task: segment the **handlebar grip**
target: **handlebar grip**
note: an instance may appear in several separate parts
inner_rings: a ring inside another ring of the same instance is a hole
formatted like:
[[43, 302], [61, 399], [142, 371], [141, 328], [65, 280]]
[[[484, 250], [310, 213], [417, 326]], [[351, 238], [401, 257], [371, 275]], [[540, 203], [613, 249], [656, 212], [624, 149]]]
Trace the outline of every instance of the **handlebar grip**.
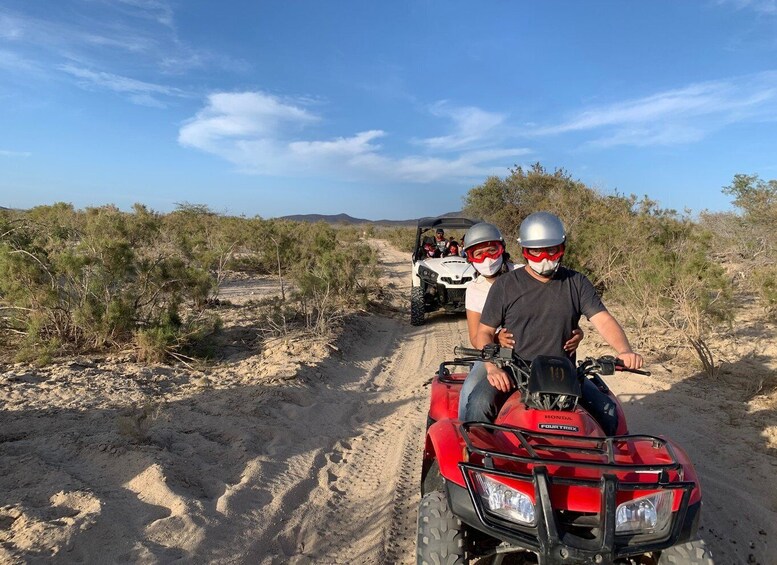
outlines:
[[638, 369], [630, 369], [625, 367], [621, 365], [616, 365], [614, 370], [621, 372], [628, 372], [646, 376], [651, 376], [651, 372]]
[[626, 368], [622, 360], [618, 358], [615, 358], [614, 361], [615, 366], [615, 370], [620, 371], [624, 371], [642, 375], [646, 376], [650, 376], [651, 372], [638, 369], [632, 369]]
[[461, 346], [455, 346], [454, 349], [454, 355], [470, 356], [481, 357], [483, 356], [483, 351], [479, 349], [463, 347]]

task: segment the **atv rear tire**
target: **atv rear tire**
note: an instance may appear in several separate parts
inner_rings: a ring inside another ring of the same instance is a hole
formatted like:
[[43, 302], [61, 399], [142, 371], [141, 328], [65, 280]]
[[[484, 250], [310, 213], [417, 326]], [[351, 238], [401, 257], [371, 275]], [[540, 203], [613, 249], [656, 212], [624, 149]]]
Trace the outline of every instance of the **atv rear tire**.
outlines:
[[424, 294], [423, 288], [419, 287], [412, 287], [411, 292], [411, 325], [416, 326], [421, 326], [424, 322], [425, 309]]
[[662, 551], [658, 560], [658, 565], [713, 565], [712, 553], [702, 539], [683, 544], [674, 546]]
[[445, 494], [439, 491], [432, 491], [422, 497], [419, 507], [417, 533], [417, 565], [467, 565], [469, 561], [465, 548], [465, 536], [464, 527], [460, 520], [451, 512]]

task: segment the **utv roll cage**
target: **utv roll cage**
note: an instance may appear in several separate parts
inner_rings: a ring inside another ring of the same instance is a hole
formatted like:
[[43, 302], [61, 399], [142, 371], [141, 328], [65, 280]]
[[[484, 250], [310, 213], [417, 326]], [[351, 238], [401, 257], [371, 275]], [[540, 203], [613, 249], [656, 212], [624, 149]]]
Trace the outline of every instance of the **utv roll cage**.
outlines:
[[[482, 220], [466, 218], [467, 217], [450, 217], [442, 216], [440, 217], [426, 217], [418, 220], [415, 242], [415, 246], [413, 252], [413, 262], [417, 261], [420, 257], [419, 252], [422, 250], [424, 243], [433, 243], [434, 233], [439, 227], [446, 231], [451, 230], [466, 230], [473, 225], [481, 222]], [[430, 236], [424, 235], [431, 232]]]

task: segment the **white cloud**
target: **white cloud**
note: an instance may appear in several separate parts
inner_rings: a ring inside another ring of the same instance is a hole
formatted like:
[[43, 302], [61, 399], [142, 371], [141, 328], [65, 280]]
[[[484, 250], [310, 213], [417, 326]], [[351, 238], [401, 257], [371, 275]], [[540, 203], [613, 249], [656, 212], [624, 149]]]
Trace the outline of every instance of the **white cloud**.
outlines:
[[237, 147], [243, 142], [274, 140], [278, 129], [283, 123], [295, 128], [319, 120], [302, 107], [284, 102], [277, 98], [262, 92], [245, 92], [241, 93], [217, 93], [209, 96], [207, 106], [179, 130], [179, 142], [184, 145], [219, 154], [225, 151], [232, 155], [231, 145]]
[[219, 93], [209, 96], [205, 107], [180, 128], [178, 143], [222, 157], [246, 173], [269, 175], [320, 175], [347, 180], [366, 179], [399, 180], [411, 182], [423, 182], [477, 179], [489, 174], [503, 174], [512, 163], [511, 159], [529, 153], [527, 149], [491, 149], [475, 151], [459, 151], [455, 157], [445, 158], [422, 155], [398, 156], [389, 155], [377, 141], [387, 136], [387, 132], [377, 129], [367, 130], [350, 135], [326, 139], [310, 139], [304, 130], [321, 124], [322, 119], [305, 108], [303, 100], [285, 100], [263, 92], [244, 92], [240, 93]]
[[575, 132], [595, 131], [600, 133], [600, 138], [589, 141], [588, 145], [603, 147], [618, 145], [669, 145], [693, 142], [728, 124], [752, 120], [771, 120], [777, 113], [777, 72], [765, 72], [759, 74], [723, 81], [714, 81], [699, 83], [633, 100], [629, 100], [586, 110], [557, 125], [536, 128], [529, 133], [533, 135], [554, 135]]
[[433, 115], [450, 119], [453, 123], [453, 131], [448, 135], [423, 139], [419, 142], [433, 150], [456, 150], [476, 144], [492, 136], [495, 129], [502, 125], [505, 120], [504, 115], [485, 111], [476, 107], [454, 107], [445, 101], [441, 101], [434, 105], [431, 110]]

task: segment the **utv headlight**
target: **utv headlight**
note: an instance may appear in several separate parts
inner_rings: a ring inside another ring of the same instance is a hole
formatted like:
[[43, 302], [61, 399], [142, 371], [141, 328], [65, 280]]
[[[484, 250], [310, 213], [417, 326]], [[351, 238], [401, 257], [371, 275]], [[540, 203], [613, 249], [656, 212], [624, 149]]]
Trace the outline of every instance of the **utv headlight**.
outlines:
[[437, 280], [438, 274], [434, 271], [425, 267], [421, 267], [419, 270], [419, 274], [421, 278], [427, 280], [431, 282], [436, 282]]
[[664, 491], [620, 504], [617, 508], [616, 515], [616, 534], [640, 534], [659, 533], [668, 527], [672, 513], [673, 492], [669, 491]]
[[535, 520], [535, 507], [530, 497], [523, 493], [507, 486], [488, 476], [478, 473], [473, 473], [477, 491], [485, 507], [491, 512], [501, 517], [511, 521], [529, 525], [533, 524]]

